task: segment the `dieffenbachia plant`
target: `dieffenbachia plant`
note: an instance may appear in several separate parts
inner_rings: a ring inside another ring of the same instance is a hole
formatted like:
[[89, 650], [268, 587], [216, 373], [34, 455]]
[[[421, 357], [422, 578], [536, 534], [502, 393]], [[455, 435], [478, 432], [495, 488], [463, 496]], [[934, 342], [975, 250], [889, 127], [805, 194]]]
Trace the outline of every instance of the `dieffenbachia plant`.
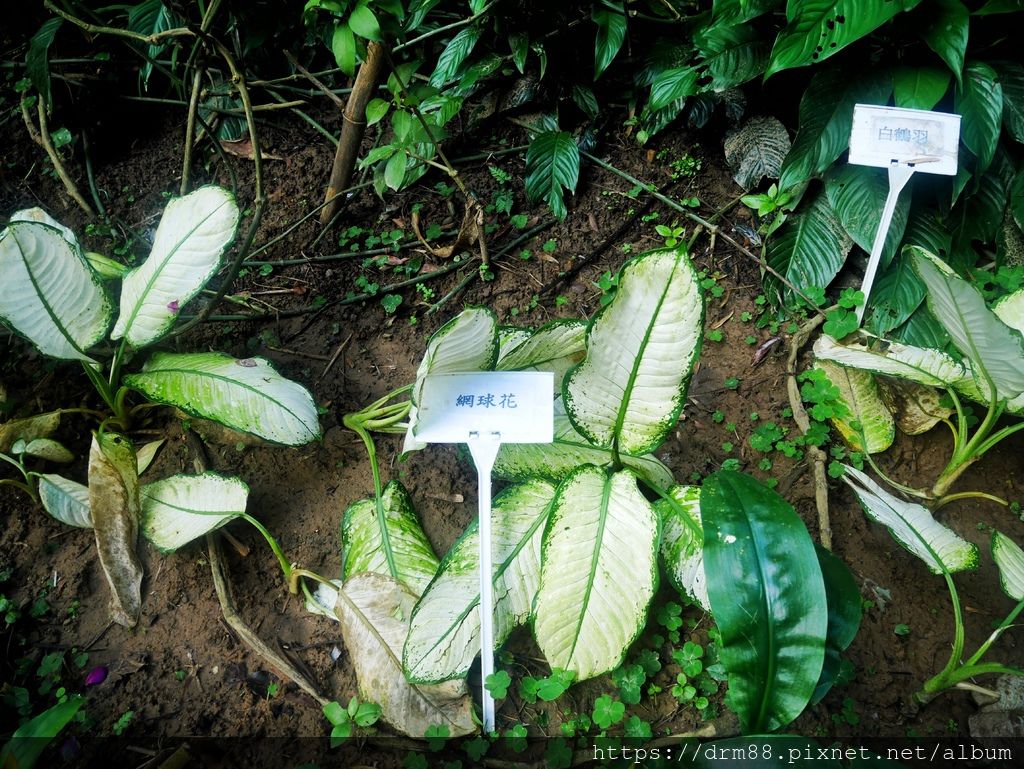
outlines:
[[[948, 425], [954, 437], [951, 457], [929, 492], [917, 495], [941, 501], [958, 477], [997, 443], [1024, 428], [1024, 421], [999, 428], [999, 418], [1005, 414], [1024, 415], [1024, 293], [1017, 292], [990, 309], [978, 289], [929, 252], [912, 246], [907, 254], [926, 289], [929, 308], [949, 336], [955, 352], [906, 345], [864, 335], [855, 341], [839, 342], [827, 336], [820, 337], [813, 349], [818, 360], [838, 364], [862, 379], [863, 371], [913, 383], [912, 397], [904, 400], [904, 418], [925, 429], [940, 421]], [[876, 394], [866, 387], [860, 391], [859, 416], [886, 409]], [[987, 411], [972, 431], [961, 397], [984, 404]], [[860, 428], [870, 444], [884, 423], [884, 419], [861, 419]], [[944, 408], [927, 388], [942, 388], [948, 395], [953, 409]]]
[[[159, 223], [149, 257], [133, 270], [104, 256], [83, 252], [75, 234], [39, 209], [19, 210], [0, 234], [0, 272], [5, 284], [0, 296], [0, 321], [54, 359], [78, 361], [108, 410], [66, 409], [0, 424], [0, 458], [19, 470], [21, 478], [0, 481], [26, 491], [59, 521], [95, 529], [100, 560], [111, 586], [113, 617], [121, 624], [133, 626], [139, 617], [141, 569], [135, 555], [138, 530], [162, 551], [171, 550], [244, 513], [247, 490], [242, 481], [214, 476], [179, 476], [140, 487], [139, 475], [152, 458], [153, 444], [136, 452], [129, 438], [134, 418], [152, 404], [163, 404], [275, 444], [297, 446], [320, 438], [317, 408], [307, 388], [280, 375], [269, 362], [261, 358], [236, 359], [218, 352], [192, 353], [153, 352], [134, 373], [125, 373], [125, 366], [171, 332], [184, 305], [197, 296], [221, 266], [224, 252], [234, 240], [240, 216], [231, 194], [209, 185], [168, 203]], [[82, 412], [101, 420], [90, 451], [88, 487], [63, 477], [28, 469], [31, 458], [67, 462], [74, 456], [50, 437], [57, 430], [62, 414]], [[132, 405], [132, 390], [148, 401]], [[120, 282], [119, 297], [115, 300], [110, 284]]]

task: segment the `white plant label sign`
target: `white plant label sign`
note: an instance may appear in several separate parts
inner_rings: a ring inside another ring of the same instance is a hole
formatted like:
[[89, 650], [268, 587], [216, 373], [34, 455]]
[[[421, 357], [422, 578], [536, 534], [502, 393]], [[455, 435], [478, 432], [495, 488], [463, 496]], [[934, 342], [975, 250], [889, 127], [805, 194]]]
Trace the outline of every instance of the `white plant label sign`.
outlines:
[[856, 310], [858, 325], [862, 320], [877, 271], [886, 238], [900, 193], [915, 172], [953, 176], [957, 173], [961, 116], [957, 115], [921, 110], [857, 104], [854, 109], [850, 140], [849, 163], [888, 169], [889, 190], [862, 283], [864, 302]]
[[425, 377], [417, 406], [417, 422], [414, 433], [417, 440], [428, 443], [467, 443], [480, 479], [478, 492], [481, 636], [481, 695], [484, 733], [489, 733], [495, 730], [495, 702], [486, 687], [487, 679], [494, 672], [493, 597], [491, 541], [491, 471], [501, 443], [550, 443], [553, 439], [553, 374], [549, 372], [476, 372], [436, 375]]

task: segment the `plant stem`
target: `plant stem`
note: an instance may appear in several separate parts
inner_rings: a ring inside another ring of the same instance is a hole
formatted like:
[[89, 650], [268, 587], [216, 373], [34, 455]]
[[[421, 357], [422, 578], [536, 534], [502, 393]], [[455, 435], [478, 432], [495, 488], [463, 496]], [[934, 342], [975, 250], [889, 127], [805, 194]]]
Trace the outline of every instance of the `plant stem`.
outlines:
[[955, 682], [952, 678], [958, 667], [963, 653], [965, 632], [963, 622], [960, 600], [951, 575], [943, 565], [943, 575], [946, 581], [954, 612], [954, 640], [949, 660], [943, 670], [924, 684], [921, 691], [916, 696], [919, 702], [926, 702], [936, 694], [952, 686]]
[[293, 568], [285, 556], [279, 544], [266, 528], [254, 517], [247, 513], [241, 512], [241, 517], [253, 526], [261, 533], [276, 557], [283, 572], [286, 583], [290, 583], [292, 568]]
[[1009, 502], [1006, 500], [994, 495], [978, 491], [970, 491], [945, 495], [937, 500], [931, 507], [933, 512], [939, 509], [949, 503], [963, 499], [976, 498], [985, 499], [1001, 505], [1005, 507], [1009, 507]]

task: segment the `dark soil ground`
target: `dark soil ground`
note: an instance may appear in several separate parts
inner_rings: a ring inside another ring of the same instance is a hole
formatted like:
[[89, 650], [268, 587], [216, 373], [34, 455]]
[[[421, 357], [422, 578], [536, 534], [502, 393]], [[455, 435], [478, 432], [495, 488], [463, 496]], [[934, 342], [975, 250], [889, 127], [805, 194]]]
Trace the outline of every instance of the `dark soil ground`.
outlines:
[[[495, 260], [493, 281], [469, 280], [475, 265], [402, 292], [397, 312], [388, 315], [377, 297], [363, 303], [332, 304], [356, 289], [359, 276], [383, 286], [406, 278], [395, 269], [420, 261], [422, 273], [445, 265], [418, 247], [400, 251], [382, 269], [357, 259], [313, 260], [362, 245], [370, 234], [400, 230], [410, 238], [412, 215], [451, 231], [462, 217], [457, 198], [440, 195], [434, 171], [409, 190], [381, 201], [367, 188], [350, 197], [337, 228], [323, 236], [315, 216], [258, 255], [260, 260], [292, 262], [268, 271], [253, 264], [234, 292], [261, 314], [326, 304], [326, 308], [276, 320], [213, 322], [171, 345], [269, 357], [283, 373], [309, 386], [323, 409], [323, 442], [299, 449], [209, 447], [212, 467], [241, 475], [252, 487], [249, 510], [279, 537], [289, 559], [331, 576], [340, 569], [338, 527], [347, 505], [373, 492], [368, 465], [360, 440], [341, 426], [342, 416], [412, 379], [428, 335], [466, 304], [492, 306], [502, 321], [536, 326], [556, 317], [590, 317], [600, 305], [599, 276], [660, 241], [653, 226], [677, 219], [670, 210], [629, 197], [630, 184], [596, 167], [585, 166], [568, 218]], [[81, 752], [73, 759], [51, 756], [48, 766], [110, 764], [157, 767], [185, 737], [204, 758], [199, 764], [294, 766], [315, 758], [321, 765], [399, 765], [402, 753], [368, 743], [359, 756], [326, 755], [328, 726], [317, 704], [244, 646], [221, 618], [205, 547], [198, 542], [166, 557], [145, 546], [144, 616], [135, 632], [108, 625], [107, 592], [91, 532], [63, 527], [15, 491], [0, 490], [0, 565], [12, 571], [2, 591], [26, 616], [2, 632], [2, 681], [28, 688], [38, 708], [53, 700], [37, 694], [36, 669], [44, 654], [66, 651], [60, 682], [71, 691], [83, 691], [85, 670], [109, 665], [111, 676], [86, 692], [92, 730], [76, 734]], [[830, 488], [834, 551], [850, 565], [870, 605], [848, 656], [857, 675], [802, 716], [791, 731], [823, 741], [964, 735], [976, 706], [964, 691], [946, 694], [921, 711], [909, 707], [909, 698], [947, 659], [952, 630], [946, 585], [863, 515], [840, 482]], [[773, 335], [740, 317], [759, 311], [759, 266], [706, 233], [695, 242], [694, 260], [726, 290], [708, 301], [707, 326], [722, 331], [722, 341], [707, 341], [679, 427], [658, 453], [681, 481], [716, 470], [730, 456], [755, 476], [779, 478], [779, 487], [816, 535], [817, 523], [811, 468], [779, 457], [769, 472], [757, 469], [761, 455], [748, 445], [752, 412], [786, 426], [785, 357], [789, 334], [756, 366], [752, 352]], [[357, 688], [337, 623], [308, 614], [282, 583], [273, 558], [254, 530], [239, 522], [228, 527], [241, 547], [224, 547], [238, 611], [262, 639], [292, 660], [331, 698], [347, 702]], [[145, 237], [180, 180], [184, 113], [144, 104], [104, 121], [125, 131], [93, 147], [94, 178], [111, 215]], [[692, 133], [673, 127], [644, 150], [623, 135], [606, 134], [596, 152], [618, 167], [659, 186], [669, 182], [672, 160], [699, 159], [699, 172], [678, 179], [669, 193], [676, 198], [698, 197], [704, 217], [725, 209], [720, 226], [737, 237], [752, 221], [722, 160], [719, 131]], [[255, 244], [280, 236], [322, 199], [334, 147], [304, 123], [284, 114], [262, 125], [268, 207]], [[436, 552], [443, 553], [476, 513], [474, 472], [453, 448], [433, 447], [397, 464], [398, 439], [378, 439], [385, 477], [399, 477], [410, 490]], [[0, 213], [38, 204], [82, 233], [86, 222], [16, 120], [1, 127]], [[88, 383], [73, 367], [48, 363], [12, 334], [0, 337], [0, 380], [18, 413], [92, 401]], [[968, 648], [978, 645], [1009, 608], [990, 558], [984, 554], [977, 573], [956, 577], [967, 609]], [[885, 470], [914, 485], [931, 483], [949, 449], [948, 439], [939, 432], [900, 442], [878, 459]], [[509, 174], [515, 213], [528, 213], [530, 226], [549, 218], [547, 210], [526, 208], [522, 189], [523, 155], [512, 153], [458, 165], [469, 187], [487, 204], [499, 189], [490, 167]], [[1024, 529], [1014, 513], [985, 503], [961, 502], [945, 507], [940, 517], [987, 552], [990, 524], [1022, 541]], [[1008, 442], [973, 468], [959, 485], [1021, 499], [1020, 440]], [[702, 719], [668, 694], [676, 671], [670, 664], [655, 679], [665, 690], [637, 711], [663, 734], [699, 729]], [[162, 412], [146, 427], [169, 436], [150, 478], [192, 469], [194, 456], [179, 419]], [[453, 158], [522, 142], [517, 128], [494, 122], [449, 150]], [[232, 185], [222, 159], [205, 149], [197, 153], [196, 181]], [[89, 423], [66, 416], [59, 436], [82, 457], [87, 452]], [[230, 155], [242, 208], [252, 201], [252, 160]], [[570, 710], [586, 710], [594, 694], [614, 689], [605, 678], [570, 691]], [[1024, 663], [1019, 631], [1008, 632], [994, 654], [1011, 665]], [[504, 214], [493, 214], [492, 254], [518, 236]], [[509, 646], [528, 669], [544, 670], [526, 633]], [[536, 718], [513, 696], [499, 712], [499, 724]], [[121, 241], [96, 235], [85, 238], [90, 248], [109, 253]], [[80, 143], [68, 166], [86, 190]], [[30, 620], [27, 609], [43, 593], [50, 611]], [[135, 713], [119, 739], [108, 739], [126, 711]], [[349, 245], [338, 247], [338, 231], [363, 228]], [[569, 282], [556, 279], [583, 259], [585, 265]], [[223, 304], [218, 313], [250, 313], [249, 306]], [[322, 114], [324, 125], [338, 131], [339, 116]], [[129, 250], [142, 258], [148, 246], [139, 238]], [[76, 650], [89, 652], [82, 668], [71, 661]], [[667, 585], [658, 600], [680, 600]], [[629, 227], [611, 243], [605, 241], [625, 222]], [[14, 723], [14, 711], [3, 708], [4, 723]], [[81, 462], [68, 473], [84, 481]], [[430, 303], [455, 293], [432, 313]]]

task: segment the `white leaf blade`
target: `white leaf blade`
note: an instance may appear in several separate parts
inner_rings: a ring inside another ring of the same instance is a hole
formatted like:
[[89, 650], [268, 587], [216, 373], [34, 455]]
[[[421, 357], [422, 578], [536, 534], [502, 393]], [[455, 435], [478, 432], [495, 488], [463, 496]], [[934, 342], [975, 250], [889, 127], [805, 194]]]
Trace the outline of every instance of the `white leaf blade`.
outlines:
[[89, 488], [83, 485], [54, 474], [39, 474], [38, 479], [38, 492], [41, 504], [48, 513], [56, 519], [66, 524], [80, 528], [93, 528], [92, 519], [89, 504]]
[[245, 512], [249, 490], [248, 486], [238, 478], [223, 476], [210, 472], [199, 475], [177, 475], [143, 486], [140, 491], [142, 533], [161, 553], [171, 553], [192, 541], [240, 516]]
[[560, 392], [563, 379], [568, 371], [582, 360], [585, 354], [585, 341], [586, 323], [574, 320], [558, 320], [543, 326], [527, 338], [508, 348], [501, 348], [495, 370], [508, 371], [544, 371], [553, 373], [556, 392]]
[[955, 383], [972, 378], [970, 372], [961, 364], [948, 355], [938, 350], [910, 346], [895, 342], [883, 342], [879, 340], [873, 348], [861, 342], [843, 344], [826, 335], [821, 335], [813, 347], [815, 357], [820, 360], [832, 361], [840, 365], [867, 370], [875, 373], [899, 377], [923, 384], [938, 387], [947, 387]]
[[992, 555], [999, 571], [1000, 585], [1007, 596], [1018, 602], [1024, 600], [1024, 551], [1010, 538], [998, 531], [994, 531], [991, 545]]
[[700, 509], [700, 487], [678, 485], [667, 489], [675, 504], [663, 499], [656, 502], [655, 507], [662, 519], [662, 539], [660, 552], [669, 578], [678, 590], [697, 603], [708, 613], [711, 609], [703, 558], [703, 539]]
[[159, 450], [166, 441], [166, 439], [160, 439], [145, 444], [137, 450], [138, 474], [141, 476], [150, 466], [154, 460]]

